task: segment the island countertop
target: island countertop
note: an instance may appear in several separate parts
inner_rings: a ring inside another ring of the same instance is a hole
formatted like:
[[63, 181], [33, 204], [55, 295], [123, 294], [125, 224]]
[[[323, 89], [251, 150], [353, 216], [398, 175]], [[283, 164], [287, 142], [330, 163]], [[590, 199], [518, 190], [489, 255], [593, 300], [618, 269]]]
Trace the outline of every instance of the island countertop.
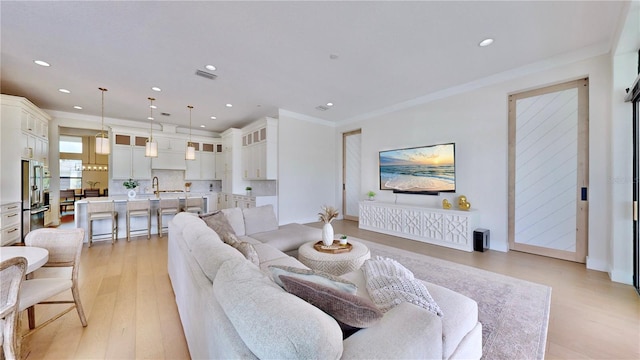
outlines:
[[[126, 225], [127, 203], [130, 200], [126, 194], [114, 194], [107, 197], [84, 198], [75, 202], [74, 211], [74, 218], [75, 226], [81, 228], [85, 228], [85, 242], [88, 242], [88, 221], [87, 206], [88, 202], [106, 202], [113, 201], [115, 206], [115, 210], [118, 214], [118, 228], [117, 235], [118, 239], [126, 238]], [[137, 194], [133, 200], [150, 200], [151, 228], [151, 234], [158, 234], [157, 223], [159, 200], [164, 199], [179, 199], [181, 209], [185, 204], [186, 198], [200, 198], [204, 199], [204, 204], [203, 213], [217, 209], [217, 192], [160, 192], [159, 197], [154, 194]], [[103, 234], [97, 237], [105, 239], [110, 238], [109, 234], [111, 225], [108, 221], [101, 221], [94, 224], [94, 234]], [[139, 232], [144, 230], [146, 235], [147, 220], [142, 217], [131, 218], [131, 228]], [[163, 223], [168, 223], [168, 219], [163, 219]]]

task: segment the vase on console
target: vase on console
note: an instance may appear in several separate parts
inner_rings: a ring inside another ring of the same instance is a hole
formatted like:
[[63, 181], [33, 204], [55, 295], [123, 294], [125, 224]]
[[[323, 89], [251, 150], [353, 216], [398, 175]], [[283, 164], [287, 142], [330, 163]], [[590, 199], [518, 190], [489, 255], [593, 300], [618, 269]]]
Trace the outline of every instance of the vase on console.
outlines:
[[334, 236], [334, 231], [331, 223], [339, 214], [338, 210], [333, 207], [324, 205], [322, 208], [322, 212], [318, 213], [320, 222], [321, 220], [324, 224], [322, 230], [322, 240], [324, 246], [330, 246], [333, 244]]

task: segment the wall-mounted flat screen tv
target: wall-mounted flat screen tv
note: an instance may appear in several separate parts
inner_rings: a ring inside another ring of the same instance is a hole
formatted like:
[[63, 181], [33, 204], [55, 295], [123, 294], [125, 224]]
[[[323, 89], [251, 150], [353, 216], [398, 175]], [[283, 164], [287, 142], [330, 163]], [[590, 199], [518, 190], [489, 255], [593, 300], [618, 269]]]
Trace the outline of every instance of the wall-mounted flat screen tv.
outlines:
[[379, 164], [380, 190], [392, 190], [400, 193], [433, 194], [441, 192], [455, 192], [456, 187], [455, 164], [455, 143], [442, 144], [383, 151], [379, 151]]

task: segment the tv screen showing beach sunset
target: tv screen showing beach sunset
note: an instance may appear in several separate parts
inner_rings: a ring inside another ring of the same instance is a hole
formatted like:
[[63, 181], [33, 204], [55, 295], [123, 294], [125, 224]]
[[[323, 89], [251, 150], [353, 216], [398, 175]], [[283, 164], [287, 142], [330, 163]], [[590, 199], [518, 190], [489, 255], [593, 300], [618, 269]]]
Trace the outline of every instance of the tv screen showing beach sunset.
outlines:
[[420, 147], [385, 151], [379, 152], [380, 176], [380, 190], [394, 190], [406, 192], [455, 192], [455, 148], [454, 143], [446, 144]]

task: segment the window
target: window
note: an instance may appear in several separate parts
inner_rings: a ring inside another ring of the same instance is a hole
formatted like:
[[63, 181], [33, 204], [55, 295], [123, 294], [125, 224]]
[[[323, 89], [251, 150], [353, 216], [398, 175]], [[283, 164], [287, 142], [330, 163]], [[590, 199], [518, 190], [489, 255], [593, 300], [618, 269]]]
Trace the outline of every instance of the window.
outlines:
[[[60, 159], [60, 189], [82, 189], [82, 160], [66, 159]], [[80, 145], [81, 148], [81, 142]]]
[[62, 153], [68, 153], [83, 154], [82, 137], [76, 136], [71, 136], [61, 135], [59, 142], [59, 151]]

